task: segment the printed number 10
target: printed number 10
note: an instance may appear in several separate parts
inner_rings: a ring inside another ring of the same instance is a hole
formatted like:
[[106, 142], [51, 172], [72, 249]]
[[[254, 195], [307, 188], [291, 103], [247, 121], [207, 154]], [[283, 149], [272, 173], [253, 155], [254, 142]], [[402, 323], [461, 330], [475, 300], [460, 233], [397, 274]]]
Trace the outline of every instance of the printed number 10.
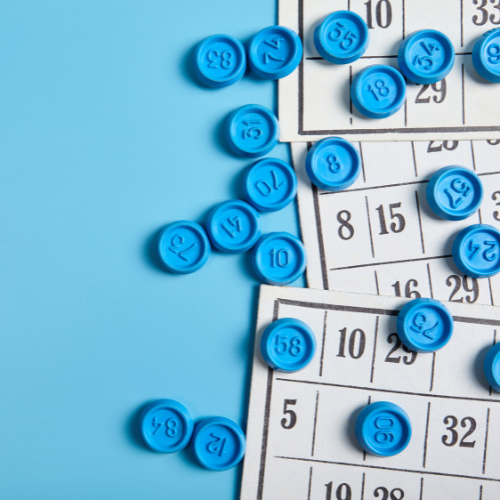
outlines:
[[272, 267], [276, 267], [276, 266], [284, 268], [285, 267], [289, 264], [290, 260], [289, 254], [288, 250], [284, 249], [278, 249], [280, 250], [272, 249], [270, 253], [271, 257], [271, 265]]

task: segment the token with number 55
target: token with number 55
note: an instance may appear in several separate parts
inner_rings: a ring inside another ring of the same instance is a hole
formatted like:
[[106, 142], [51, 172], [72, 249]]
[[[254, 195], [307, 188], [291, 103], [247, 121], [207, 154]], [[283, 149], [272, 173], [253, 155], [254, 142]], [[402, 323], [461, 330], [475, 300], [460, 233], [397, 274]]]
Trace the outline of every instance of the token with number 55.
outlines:
[[310, 363], [314, 356], [316, 349], [316, 341], [314, 333], [307, 324], [297, 319], [291, 318], [282, 318], [272, 323], [267, 327], [262, 336], [260, 345], [261, 349], [261, 353], [266, 363], [272, 368], [278, 371], [290, 373], [300, 371]]

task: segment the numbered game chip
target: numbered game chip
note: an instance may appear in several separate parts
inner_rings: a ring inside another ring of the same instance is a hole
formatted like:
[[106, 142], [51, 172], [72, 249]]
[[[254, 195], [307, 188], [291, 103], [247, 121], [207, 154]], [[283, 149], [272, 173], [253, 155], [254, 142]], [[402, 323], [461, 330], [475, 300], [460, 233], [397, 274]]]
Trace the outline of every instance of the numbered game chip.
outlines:
[[307, 259], [305, 249], [301, 241], [294, 236], [286, 232], [274, 232], [263, 235], [255, 247], [252, 254], [252, 264], [255, 272], [261, 281], [268, 284], [275, 285], [287, 285], [297, 280], [305, 271]]
[[400, 339], [407, 348], [413, 351], [420, 352], [433, 352], [443, 347], [448, 343], [452, 336], [454, 327], [453, 318], [446, 307], [440, 302], [434, 299], [421, 298], [410, 301], [399, 312], [397, 320], [397, 332]]
[[296, 69], [302, 58], [303, 49], [301, 41], [299, 37], [293, 30], [280, 26], [272, 26], [262, 30], [253, 37], [250, 43], [248, 56], [251, 69], [258, 76], [264, 79], [275, 80], [283, 78], [289, 75]]
[[197, 46], [194, 56], [194, 64], [195, 72], [200, 81], [206, 85], [212, 87], [220, 88], [234, 84], [242, 78], [245, 72], [247, 64], [245, 50], [242, 44], [234, 38], [226, 35], [214, 35], [205, 39]]
[[500, 83], [500, 27], [486, 32], [477, 40], [473, 48], [472, 56], [472, 60], [474, 67], [479, 75], [490, 82], [496, 83]]
[[497, 344], [490, 348], [485, 358], [483, 366], [485, 375], [490, 385], [496, 392], [500, 392], [500, 344]]
[[395, 404], [388, 402], [375, 402], [363, 409], [356, 420], [355, 431], [358, 442], [365, 451], [373, 455], [383, 457], [393, 456], [402, 452], [408, 445], [411, 439], [412, 430], [410, 418], [402, 408]]
[[262, 212], [271, 212], [278, 211], [286, 207], [294, 198], [297, 192], [297, 177], [293, 169], [287, 164], [281, 160], [274, 158], [266, 158], [256, 162], [246, 171], [244, 179], [244, 186], [245, 197], [249, 203], [253, 205], [256, 209]]
[[162, 453], [173, 453], [181, 450], [187, 446], [191, 438], [193, 431], [193, 421], [189, 412], [185, 406], [175, 400], [165, 399], [153, 402], [146, 406], [143, 411], [141, 417], [141, 433], [147, 445], [153, 450]]
[[428, 204], [435, 214], [444, 219], [454, 221], [463, 220], [476, 213], [480, 206], [483, 198], [483, 187], [480, 178], [472, 171], [463, 167], [457, 166], [448, 166], [437, 171], [430, 180], [426, 190], [426, 195]]
[[308, 152], [306, 159], [306, 171], [310, 179], [314, 184], [322, 189], [329, 191], [340, 191], [348, 188], [356, 181], [360, 174], [361, 170], [361, 160], [358, 152], [351, 143], [343, 139], [336, 137], [319, 140]]
[[314, 42], [317, 52], [326, 60], [335, 64], [348, 64], [357, 60], [366, 52], [369, 44], [369, 34], [368, 27], [363, 19], [355, 13], [350, 11], [337, 11], [325, 17], [322, 21], [316, 28], [314, 32]]
[[316, 341], [314, 333], [307, 324], [297, 319], [291, 318], [282, 318], [272, 323], [267, 327], [262, 336], [260, 346], [262, 356], [267, 364], [272, 368], [278, 371], [291, 373], [299, 371], [305, 368], [311, 361], [315, 355], [316, 347]]
[[198, 270], [207, 262], [210, 252], [210, 244], [207, 236], [203, 228], [194, 222], [186, 221], [177, 221], [165, 227], [160, 234], [158, 248], [160, 257], [166, 269], [173, 273], [186, 274], [194, 272]]
[[230, 419], [223, 417], [211, 417], [203, 420], [196, 424], [193, 435], [192, 444], [195, 456], [201, 465], [209, 470], [220, 471], [224, 471], [232, 468], [238, 464], [242, 459], [245, 453], [246, 443], [245, 436], [240, 426]]
[[451, 42], [447, 36], [440, 32], [435, 30], [426, 29], [415, 32], [406, 38], [400, 46], [398, 53], [398, 62], [400, 69], [404, 76], [414, 83], [423, 84], [433, 84], [438, 82], [445, 78], [451, 71], [454, 65], [455, 59], [455, 51]]
[[389, 66], [383, 65], [374, 65], [366, 68], [358, 73], [352, 82], [351, 91], [351, 98], [354, 105], [360, 113], [370, 118], [375, 118], [379, 119], [388, 117], [394, 114], [401, 109], [406, 99], [406, 83], [403, 77], [399, 71]]
[[500, 231], [492, 226], [484, 224], [476, 224], [463, 229], [457, 236], [454, 241], [452, 249], [452, 254], [454, 262], [458, 269], [471, 278], [485, 278], [494, 276], [500, 272]]
[[219, 251], [227, 253], [242, 253], [248, 251], [255, 245], [259, 238], [261, 233], [260, 222], [260, 217], [254, 208], [244, 201], [236, 200], [228, 200], [214, 207], [208, 216], [207, 227], [211, 242]]
[[231, 113], [227, 120], [225, 129], [226, 139], [231, 149], [237, 154], [244, 157], [255, 158], [263, 156], [272, 151], [278, 142], [280, 128], [279, 123], [275, 115], [268, 109], [259, 105], [246, 105], [237, 109]]

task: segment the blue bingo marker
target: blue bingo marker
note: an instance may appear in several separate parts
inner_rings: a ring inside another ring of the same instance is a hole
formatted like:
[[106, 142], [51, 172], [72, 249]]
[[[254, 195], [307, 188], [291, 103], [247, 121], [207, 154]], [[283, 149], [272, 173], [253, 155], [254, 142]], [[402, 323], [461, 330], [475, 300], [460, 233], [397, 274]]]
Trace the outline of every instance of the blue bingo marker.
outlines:
[[241, 156], [251, 158], [255, 158], [263, 156], [272, 151], [276, 145], [278, 141], [280, 129], [278, 120], [273, 112], [263, 106], [257, 105], [245, 105], [232, 112], [226, 123], [225, 131], [228, 144], [235, 153]]
[[403, 77], [399, 71], [389, 66], [383, 65], [374, 65], [366, 68], [358, 73], [352, 82], [351, 91], [351, 98], [354, 105], [360, 113], [370, 118], [386, 118], [396, 113], [404, 104], [406, 97], [406, 83]]
[[497, 344], [490, 348], [485, 358], [483, 366], [485, 375], [490, 385], [496, 392], [500, 392], [500, 344]]
[[325, 17], [321, 23], [316, 28], [314, 32], [314, 42], [317, 52], [326, 60], [335, 64], [348, 64], [357, 60], [366, 52], [369, 44], [369, 34], [368, 27], [363, 19], [356, 13], [349, 11], [337, 11]]
[[413, 33], [406, 38], [401, 44], [398, 53], [398, 62], [400, 69], [404, 76], [414, 83], [423, 84], [432, 84], [440, 81], [446, 77], [451, 71], [454, 65], [455, 59], [455, 51], [451, 42], [447, 36], [440, 32], [435, 30], [425, 29]]
[[420, 352], [433, 352], [445, 346], [452, 337], [454, 324], [453, 318], [445, 306], [437, 300], [424, 298], [420, 298], [411, 301], [404, 306], [400, 311], [397, 318], [397, 332], [400, 339], [407, 348], [413, 351]]
[[164, 228], [160, 234], [158, 248], [160, 257], [165, 267], [171, 272], [181, 274], [188, 274], [197, 271], [207, 262], [210, 252], [210, 244], [206, 234], [202, 227], [193, 222], [187, 221], [179, 221], [168, 225]]
[[412, 430], [410, 418], [402, 408], [395, 404], [388, 402], [375, 402], [363, 409], [356, 420], [355, 431], [358, 442], [365, 451], [373, 455], [381, 457], [386, 457], [393, 456], [402, 452], [408, 445], [411, 439]]
[[261, 234], [260, 221], [260, 217], [253, 207], [244, 201], [236, 200], [229, 200], [215, 206], [211, 211], [208, 217], [207, 228], [210, 239], [212, 243], [219, 251], [233, 254], [246, 252], [252, 248], [258, 240]]
[[291, 318], [284, 318], [273, 322], [267, 327], [262, 336], [260, 346], [262, 355], [266, 363], [272, 368], [278, 371], [291, 373], [299, 371], [305, 368], [311, 361], [315, 355], [316, 347], [316, 342], [314, 333], [307, 324], [297, 319]]
[[219, 88], [229, 86], [240, 80], [244, 74], [247, 66], [245, 49], [239, 41], [232, 37], [225, 35], [213, 35], [203, 40], [197, 47], [195, 51], [194, 64], [195, 72], [200, 81], [208, 86]]
[[485, 278], [494, 276], [500, 272], [500, 231], [492, 226], [484, 224], [476, 224], [463, 229], [457, 236], [454, 241], [452, 249], [452, 254], [454, 262], [458, 269], [466, 275], [472, 278]]
[[473, 48], [472, 56], [472, 60], [474, 67], [479, 75], [485, 79], [493, 83], [500, 83], [500, 27], [486, 32], [477, 40]]
[[306, 158], [306, 171], [310, 179], [314, 184], [322, 189], [329, 191], [339, 191], [349, 188], [357, 179], [361, 171], [361, 160], [358, 152], [351, 143], [341, 138], [333, 137], [318, 141], [309, 151]]
[[444, 219], [454, 221], [463, 220], [476, 213], [480, 206], [483, 198], [483, 187], [480, 178], [472, 171], [463, 167], [457, 166], [448, 166], [437, 171], [430, 180], [426, 190], [426, 195], [428, 204], [435, 214]]
[[285, 207], [295, 198], [297, 190], [297, 178], [293, 169], [286, 163], [281, 160], [274, 158], [264, 158], [253, 164], [246, 172], [244, 179], [244, 190], [247, 201], [257, 209], [262, 212], [273, 212], [281, 210]]
[[302, 275], [305, 270], [307, 259], [305, 249], [302, 243], [298, 238], [286, 232], [274, 232], [263, 235], [255, 247], [252, 254], [252, 264], [255, 272], [260, 280], [271, 285], [287, 285], [295, 281]]
[[193, 435], [192, 444], [195, 456], [201, 465], [206, 468], [215, 471], [223, 471], [231, 469], [241, 461], [245, 453], [246, 443], [245, 436], [240, 426], [230, 419], [223, 417], [211, 417], [203, 420], [196, 424]]
[[275, 80], [283, 78], [289, 75], [296, 69], [302, 58], [303, 49], [301, 41], [299, 37], [293, 30], [280, 26], [272, 26], [262, 30], [253, 37], [250, 43], [248, 54], [250, 67], [257, 76], [264, 79]]
[[181, 450], [187, 446], [191, 438], [193, 431], [193, 421], [189, 412], [185, 406], [175, 400], [165, 399], [153, 402], [145, 407], [140, 418], [141, 422], [141, 433], [147, 445], [153, 450], [162, 453], [173, 453]]

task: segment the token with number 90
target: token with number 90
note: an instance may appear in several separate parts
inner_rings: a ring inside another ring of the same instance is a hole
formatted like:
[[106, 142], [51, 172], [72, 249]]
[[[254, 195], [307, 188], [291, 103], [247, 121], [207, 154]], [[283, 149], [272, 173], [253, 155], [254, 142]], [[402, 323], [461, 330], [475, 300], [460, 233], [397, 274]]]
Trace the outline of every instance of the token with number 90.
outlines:
[[267, 364], [272, 368], [278, 371], [285, 372], [296, 372], [303, 369], [310, 363], [314, 356], [316, 349], [316, 342], [314, 333], [307, 324], [297, 319], [291, 318], [282, 318], [272, 323], [267, 327], [262, 336], [260, 346], [262, 355]]
[[408, 445], [411, 439], [412, 430], [409, 416], [402, 408], [395, 404], [388, 402], [376, 402], [369, 405], [363, 409], [356, 420], [355, 431], [358, 442], [365, 451], [373, 455], [384, 457], [392, 456], [402, 452]]

